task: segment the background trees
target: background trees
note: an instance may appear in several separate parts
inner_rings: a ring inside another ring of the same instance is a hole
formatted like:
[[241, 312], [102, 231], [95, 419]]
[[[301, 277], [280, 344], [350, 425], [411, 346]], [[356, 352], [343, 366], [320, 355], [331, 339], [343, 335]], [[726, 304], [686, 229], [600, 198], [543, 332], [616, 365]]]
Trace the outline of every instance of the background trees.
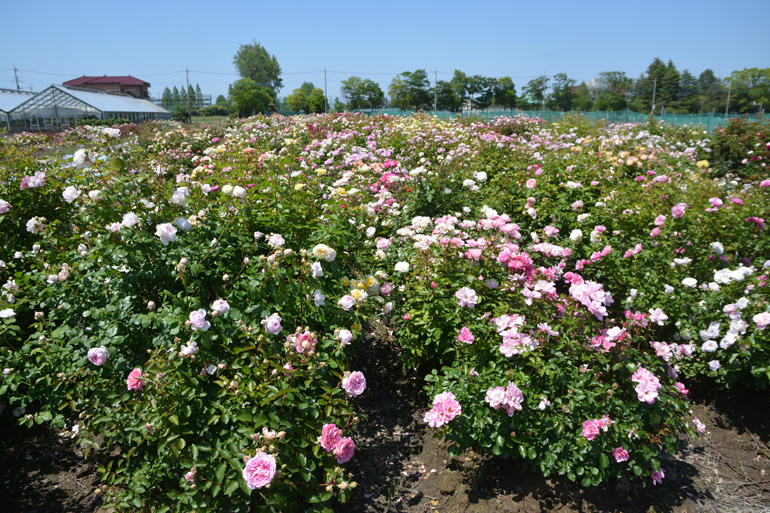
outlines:
[[258, 86], [265, 87], [271, 91], [274, 99], [282, 86], [281, 71], [280, 66], [275, 56], [269, 54], [265, 48], [254, 40], [251, 44], [245, 45], [241, 45], [233, 59], [234, 64], [241, 77], [252, 80]]
[[383, 91], [377, 83], [369, 79], [362, 79], [356, 76], [352, 76], [342, 82], [341, 93], [342, 99], [347, 105], [347, 110], [353, 110], [369, 108], [373, 109], [382, 107], [385, 101], [385, 97]]
[[311, 82], [304, 82], [300, 88], [294, 90], [286, 99], [286, 106], [293, 112], [317, 113], [324, 112], [326, 105], [326, 100], [322, 89], [315, 87]]
[[434, 97], [431, 91], [430, 83], [426, 71], [421, 68], [413, 72], [403, 72], [396, 76], [392, 81], [388, 91], [391, 106], [396, 107], [402, 110], [432, 110]]

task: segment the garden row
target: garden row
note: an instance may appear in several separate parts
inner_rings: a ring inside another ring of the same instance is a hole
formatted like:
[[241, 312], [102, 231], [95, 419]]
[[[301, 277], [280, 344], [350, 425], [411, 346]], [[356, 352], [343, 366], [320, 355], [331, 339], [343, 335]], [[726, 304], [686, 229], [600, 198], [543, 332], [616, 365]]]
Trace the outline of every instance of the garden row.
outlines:
[[770, 379], [768, 273], [770, 249], [764, 220], [770, 213], [770, 181], [763, 178], [770, 149], [767, 125], [736, 123], [713, 137], [694, 128], [592, 124], [578, 118], [552, 124], [520, 118], [500, 118], [489, 124], [415, 116], [318, 115], [291, 118], [259, 117], [194, 128], [168, 123], [77, 128], [53, 137], [25, 134], [0, 141], [0, 228], [4, 238], [0, 253], [1, 418], [29, 425], [44, 422], [67, 428], [103, 455], [103, 493], [120, 508], [149, 507], [155, 511], [328, 509], [333, 500], [346, 500], [357, 486], [344, 466], [355, 454], [357, 402], [378, 391], [366, 389], [366, 376], [350, 365], [371, 323], [383, 323], [393, 334], [405, 367], [424, 376], [432, 404], [426, 404], [425, 423], [450, 442], [450, 453], [468, 449], [526, 460], [545, 474], [556, 473], [590, 486], [620, 475], [655, 484], [666, 476], [658, 456], [674, 451], [678, 436], [707, 429], [689, 410], [688, 389], [695, 380], [766, 387]]

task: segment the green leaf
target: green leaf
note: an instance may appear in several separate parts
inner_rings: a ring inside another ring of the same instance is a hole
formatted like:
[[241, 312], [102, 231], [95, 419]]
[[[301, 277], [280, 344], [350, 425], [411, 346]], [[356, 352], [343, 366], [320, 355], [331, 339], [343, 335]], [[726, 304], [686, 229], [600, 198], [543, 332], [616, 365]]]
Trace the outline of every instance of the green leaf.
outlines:
[[600, 466], [603, 468], [607, 468], [609, 465], [609, 459], [607, 455], [603, 453], [600, 456]]
[[224, 494], [227, 496], [231, 495], [238, 487], [240, 483], [239, 484], [239, 480], [233, 480], [228, 483], [224, 488]]
[[214, 472], [215, 477], [217, 482], [220, 483], [223, 481], [226, 468], [226, 463], [222, 461], [217, 467]]

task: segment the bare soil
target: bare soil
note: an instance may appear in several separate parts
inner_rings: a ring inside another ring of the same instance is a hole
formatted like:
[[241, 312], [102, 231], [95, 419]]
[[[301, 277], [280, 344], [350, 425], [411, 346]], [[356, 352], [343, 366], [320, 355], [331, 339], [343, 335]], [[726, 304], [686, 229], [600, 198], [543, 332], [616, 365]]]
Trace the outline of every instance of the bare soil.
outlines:
[[[749, 513], [770, 511], [770, 397], [767, 392], [738, 388], [722, 391], [705, 384], [690, 384], [693, 412], [708, 426], [708, 434], [696, 439], [682, 439], [681, 451], [663, 460], [666, 477], [660, 486], [645, 486], [620, 480], [587, 489], [561, 477], [546, 478], [515, 461], [492, 458], [469, 452], [453, 458], [447, 456], [446, 444], [435, 438], [421, 420], [430, 401], [421, 390], [421, 379], [403, 372], [391, 347], [368, 339], [355, 366], [367, 376], [367, 390], [356, 404], [362, 420], [354, 437], [357, 447], [355, 458], [347, 465], [358, 484], [349, 503], [332, 505], [338, 513], [371, 512], [441, 513], [502, 512]], [[69, 432], [60, 433], [42, 426], [29, 429], [0, 424], [0, 512], [23, 513], [102, 513], [102, 497], [97, 493], [98, 477], [94, 458], [86, 459]]]

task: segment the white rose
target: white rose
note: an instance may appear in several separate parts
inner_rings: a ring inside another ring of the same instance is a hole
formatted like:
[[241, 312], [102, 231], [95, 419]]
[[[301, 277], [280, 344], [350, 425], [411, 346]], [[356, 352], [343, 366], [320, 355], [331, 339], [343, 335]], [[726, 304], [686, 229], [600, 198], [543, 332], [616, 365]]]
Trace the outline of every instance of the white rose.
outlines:
[[67, 203], [71, 203], [80, 196], [80, 192], [75, 186], [69, 186], [63, 191], [62, 195]]

